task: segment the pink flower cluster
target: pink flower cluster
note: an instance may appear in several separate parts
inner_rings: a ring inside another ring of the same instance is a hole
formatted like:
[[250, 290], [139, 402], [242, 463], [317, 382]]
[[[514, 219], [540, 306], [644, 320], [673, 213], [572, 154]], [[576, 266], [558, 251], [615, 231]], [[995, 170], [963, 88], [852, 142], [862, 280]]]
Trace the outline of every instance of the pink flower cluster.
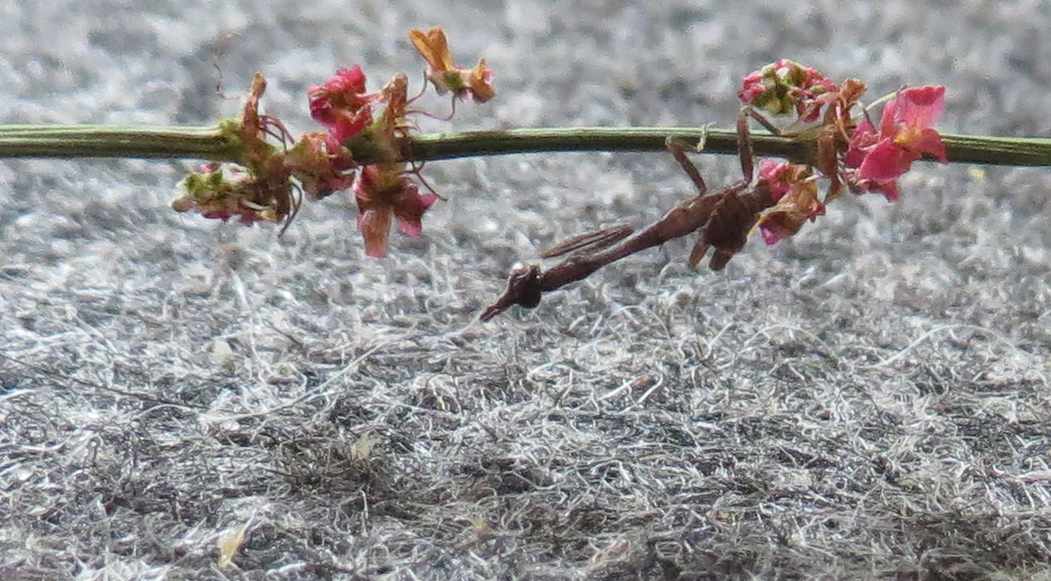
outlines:
[[[404, 76], [397, 77], [380, 92], [366, 94], [366, 76], [359, 65], [349, 69], [341, 69], [322, 85], [311, 87], [309, 91], [311, 116], [329, 129], [323, 145], [329, 151], [349, 152], [343, 144], [366, 132], [370, 133], [372, 142], [381, 144], [389, 150], [397, 149], [394, 140], [404, 122], [406, 102]], [[391, 222], [396, 216], [401, 232], [417, 238], [422, 230], [422, 214], [438, 199], [432, 193], [422, 197], [417, 186], [405, 173], [405, 163], [383, 162], [364, 166], [358, 169], [351, 182], [358, 208], [358, 226], [365, 240], [366, 254], [373, 257], [386, 256]], [[387, 109], [374, 124], [373, 106], [386, 101]], [[338, 174], [337, 182], [324, 185], [346, 188], [351, 178]]]
[[855, 168], [855, 186], [863, 191], [882, 192], [888, 200], [896, 200], [899, 196], [896, 180], [910, 169], [913, 162], [927, 155], [945, 163], [947, 159], [945, 146], [939, 134], [933, 127], [943, 111], [945, 90], [944, 86], [922, 86], [902, 90], [891, 100], [884, 105], [879, 132], [866, 119], [859, 123], [851, 138], [844, 162], [848, 168]]
[[[945, 87], [925, 86], [902, 89], [885, 103], [878, 131], [868, 119], [852, 112], [858, 108], [866, 86], [860, 81], [851, 78], [838, 85], [816, 70], [782, 58], [744, 77], [738, 97], [749, 109], [748, 114], [764, 122], [761, 110], [773, 114], [795, 113], [798, 121], [811, 124], [791, 135], [808, 134], [815, 142], [815, 152], [810, 164], [777, 163], [765, 160], [760, 165], [759, 180], [769, 193], [773, 205], [760, 215], [757, 225], [769, 245], [795, 234], [805, 223], [825, 213], [825, 205], [840, 195], [845, 186], [856, 192], [878, 192], [893, 202], [899, 197], [897, 179], [910, 169], [913, 162], [925, 157], [947, 162], [946, 147], [934, 126], [944, 109]], [[822, 176], [831, 182], [823, 200], [819, 199], [816, 181]], [[774, 127], [767, 120], [764, 125]]]
[[[301, 206], [303, 195], [315, 201], [341, 190], [353, 189], [359, 213], [358, 226], [365, 240], [366, 254], [375, 257], [386, 256], [391, 223], [396, 219], [400, 230], [411, 237], [421, 235], [423, 213], [440, 198], [432, 191], [423, 195], [410, 175], [419, 176], [419, 169], [403, 160], [408, 156], [407, 138], [416, 125], [407, 118], [410, 113], [431, 114], [408, 108], [420, 96], [408, 99], [408, 77], [398, 72], [380, 91], [368, 92], [365, 73], [360, 66], [339, 69], [331, 78], [308, 89], [310, 115], [326, 130], [304, 134], [297, 142], [278, 118], [260, 113], [259, 104], [267, 83], [261, 74], [255, 74], [240, 120], [225, 120], [220, 127], [231, 141], [240, 144], [238, 164], [208, 166], [190, 174], [182, 183], [183, 194], [171, 203], [176, 212], [196, 212], [207, 218], [227, 221], [234, 217], [249, 225], [257, 221], [283, 222], [286, 228]], [[456, 100], [489, 101], [495, 94], [491, 71], [483, 58], [472, 69], [456, 67], [444, 32], [439, 26], [426, 31], [410, 30], [409, 39], [427, 63], [426, 78], [440, 95], [452, 92]], [[371, 162], [365, 166], [353, 159], [352, 150], [365, 151]], [[279, 147], [267, 140], [280, 140]]]
[[310, 87], [308, 93], [311, 117], [328, 128], [331, 139], [337, 144], [341, 144], [363, 131], [372, 121], [372, 105], [382, 97], [380, 93], [366, 94], [366, 77], [361, 67], [356, 65], [352, 68], [342, 68], [337, 70], [336, 74], [320, 85]]
[[821, 105], [827, 101], [828, 97], [836, 94], [839, 90], [837, 85], [817, 70], [807, 67], [788, 59], [781, 59], [744, 77], [738, 96], [743, 103], [750, 105], [774, 115], [780, 115], [795, 111], [804, 122], [814, 122], [819, 117]]
[[[422, 216], [439, 198], [433, 192], [421, 194], [418, 186], [407, 174], [416, 173], [406, 162], [394, 161], [401, 157], [401, 140], [412, 126], [408, 119], [407, 77], [397, 73], [379, 92], [367, 93], [365, 74], [360, 66], [341, 69], [324, 83], [309, 89], [311, 117], [329, 129], [323, 140], [315, 139], [303, 146], [302, 157], [309, 171], [297, 176], [309, 193], [319, 194], [352, 186], [359, 213], [357, 224], [365, 240], [366, 254], [373, 257], [386, 256], [391, 222], [396, 219], [401, 233], [417, 238], [422, 232]], [[440, 95], [450, 90], [458, 98], [470, 97], [476, 102], [485, 102], [495, 95], [491, 82], [492, 73], [482, 58], [474, 69], [459, 69], [454, 66], [445, 35], [441, 28], [435, 27], [425, 33], [414, 29], [409, 32], [410, 40], [428, 63], [427, 76]], [[359, 167], [354, 164], [346, 145], [360, 136], [367, 136], [368, 144], [383, 157], [390, 160]], [[372, 109], [382, 102], [386, 107], [381, 114], [375, 115]], [[356, 168], [353, 179], [344, 171]]]

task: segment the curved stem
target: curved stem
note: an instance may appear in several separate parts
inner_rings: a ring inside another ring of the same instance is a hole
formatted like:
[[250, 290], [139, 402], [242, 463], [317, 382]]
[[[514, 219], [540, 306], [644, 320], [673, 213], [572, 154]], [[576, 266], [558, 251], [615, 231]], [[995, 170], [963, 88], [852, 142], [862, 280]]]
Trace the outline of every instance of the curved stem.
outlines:
[[[406, 161], [422, 161], [481, 156], [530, 153], [606, 151], [666, 152], [666, 138], [671, 137], [684, 142], [696, 142], [706, 135], [704, 153], [736, 154], [736, 131], [695, 127], [645, 127], [623, 128], [578, 127], [417, 134], [404, 142], [402, 154]], [[41, 126], [35, 125], [0, 125], [0, 158], [180, 158], [235, 162], [241, 158], [241, 147], [236, 137], [218, 127], [171, 127], [72, 125]], [[1019, 138], [942, 134], [950, 162], [998, 165], [1051, 167], [1051, 138]], [[815, 145], [811, 136], [781, 137], [760, 132], [752, 134], [756, 156], [780, 157], [800, 162], [811, 160]], [[381, 152], [371, 151], [367, 144], [355, 144], [353, 155], [360, 164], [382, 160]]]

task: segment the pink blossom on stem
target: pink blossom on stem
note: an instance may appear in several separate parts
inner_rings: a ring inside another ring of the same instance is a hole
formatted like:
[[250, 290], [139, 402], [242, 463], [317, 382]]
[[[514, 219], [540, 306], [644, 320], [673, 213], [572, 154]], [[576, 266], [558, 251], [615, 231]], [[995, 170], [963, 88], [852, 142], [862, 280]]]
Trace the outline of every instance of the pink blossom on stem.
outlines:
[[781, 59], [745, 76], [738, 94], [739, 99], [744, 103], [766, 111], [774, 115], [780, 115], [795, 111], [804, 122], [814, 122], [820, 114], [821, 106], [828, 103], [827, 96], [835, 95], [839, 91], [839, 87], [819, 71], [787, 59]]
[[312, 118], [329, 128], [331, 134], [337, 142], [342, 143], [364, 130], [372, 121], [372, 103], [381, 98], [378, 93], [366, 94], [366, 76], [359, 65], [349, 69], [345, 68], [339, 69], [336, 74], [321, 85], [309, 87], [308, 93]]
[[945, 146], [939, 134], [933, 127], [944, 109], [945, 86], [925, 86], [905, 89], [883, 107], [879, 133], [867, 120], [859, 123], [852, 135], [845, 159], [846, 166], [857, 169], [854, 176], [854, 186], [863, 190], [881, 192], [891, 201], [898, 198], [896, 180], [910, 169], [913, 162], [928, 154], [943, 163], [947, 162]]
[[439, 199], [432, 193], [420, 194], [418, 187], [401, 169], [397, 164], [376, 164], [366, 166], [362, 169], [353, 186], [359, 211], [358, 226], [365, 240], [366, 254], [372, 257], [382, 257], [386, 255], [392, 218], [397, 218], [400, 231], [409, 236], [418, 237], [422, 231], [422, 215]]

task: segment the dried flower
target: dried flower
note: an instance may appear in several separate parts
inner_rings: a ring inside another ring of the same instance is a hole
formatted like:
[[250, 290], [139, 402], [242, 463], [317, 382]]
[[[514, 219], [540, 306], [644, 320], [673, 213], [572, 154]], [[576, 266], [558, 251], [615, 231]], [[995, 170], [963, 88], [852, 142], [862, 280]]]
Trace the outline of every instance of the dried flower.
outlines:
[[492, 86], [492, 72], [483, 58], [471, 69], [457, 68], [453, 60], [444, 31], [439, 27], [434, 27], [426, 32], [415, 29], [410, 30], [409, 39], [428, 64], [426, 75], [440, 95], [451, 91], [459, 98], [471, 97], [476, 102], [483, 103], [492, 98], [495, 92]]
[[258, 221], [277, 221], [284, 217], [274, 203], [274, 196], [268, 189], [249, 173], [237, 166], [213, 164], [206, 164], [201, 166], [197, 172], [192, 172], [179, 184], [184, 193], [172, 202], [172, 208], [179, 213], [195, 211], [208, 219], [218, 219], [225, 222], [237, 217], [242, 225], [251, 225]]
[[266, 136], [275, 134], [285, 138], [289, 134], [278, 119], [259, 113], [259, 102], [266, 88], [266, 80], [258, 73], [254, 76], [240, 121], [224, 121], [220, 126], [222, 131], [238, 139], [242, 148], [240, 166], [211, 163], [203, 165], [186, 177], [180, 185], [184, 193], [171, 204], [177, 212], [196, 211], [206, 218], [226, 221], [237, 217], [242, 224], [250, 225], [257, 221], [284, 222], [293, 212], [292, 187], [289, 170], [285, 165], [284, 154], [266, 141]]
[[801, 166], [785, 162], [776, 162], [772, 160], [765, 159], [761, 161], [759, 169], [759, 179], [766, 182], [769, 189], [771, 197], [775, 202], [780, 200], [795, 184], [799, 179], [799, 167], [806, 168], [806, 166]]
[[403, 73], [396, 73], [382, 89], [380, 100], [387, 104], [382, 116], [385, 125], [393, 131], [406, 128], [408, 124], [406, 120], [408, 101], [407, 93], [408, 89], [408, 78]]
[[292, 175], [297, 178], [306, 194], [315, 200], [323, 198], [336, 191], [347, 189], [353, 185], [354, 175], [346, 172], [356, 167], [348, 149], [333, 139], [330, 134], [316, 132], [305, 134], [295, 146], [289, 150], [285, 156], [285, 163]]
[[250, 171], [255, 172], [261, 171], [268, 161], [277, 153], [277, 149], [266, 141], [267, 136], [276, 132], [281, 135], [287, 135], [287, 131], [278, 119], [259, 113], [259, 102], [266, 89], [267, 83], [262, 74], [258, 72], [254, 75], [242, 113], [240, 124], [227, 129], [238, 133], [243, 147], [242, 162]]
[[809, 166], [769, 160], [763, 160], [760, 167], [760, 180], [766, 181], [773, 197], [777, 202], [774, 206], [764, 211], [757, 224], [766, 244], [772, 245], [785, 238], [795, 235], [807, 221], [825, 213], [825, 206], [818, 199], [818, 191], [816, 181]]

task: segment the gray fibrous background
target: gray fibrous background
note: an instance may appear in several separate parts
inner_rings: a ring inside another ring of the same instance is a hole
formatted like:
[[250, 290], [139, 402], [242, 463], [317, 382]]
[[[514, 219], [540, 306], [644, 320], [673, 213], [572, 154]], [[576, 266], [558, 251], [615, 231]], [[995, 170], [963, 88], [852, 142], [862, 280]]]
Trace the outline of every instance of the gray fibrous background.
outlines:
[[[388, 579], [1001, 578], [1051, 577], [1051, 285], [1051, 171], [921, 163], [903, 181], [900, 203], [850, 195], [794, 239], [770, 248], [757, 239], [720, 274], [688, 270], [686, 240], [649, 251], [486, 325], [475, 318], [502, 289], [508, 268], [556, 240], [611, 222], [645, 224], [691, 192], [689, 181], [667, 155], [594, 153], [513, 156], [428, 163], [426, 177], [447, 199], [427, 214], [421, 240], [395, 235], [386, 260], [364, 258], [352, 197], [344, 194], [307, 206], [282, 239], [273, 227], [242, 227], [174, 213], [167, 207], [189, 162], [9, 160], [0, 164], [0, 511], [0, 577], [7, 579], [301, 578]], [[1051, 15], [1044, 2], [603, 2], [149, 2], [8, 2], [0, 12], [0, 123], [210, 123], [238, 112], [239, 98], [255, 70], [270, 79], [263, 106], [298, 132], [312, 130], [304, 92], [343, 65], [362, 64], [373, 88], [403, 70], [417, 89], [422, 65], [406, 39], [407, 28], [441, 24], [462, 64], [484, 55], [494, 70], [497, 98], [482, 106], [460, 105], [453, 125], [424, 121], [425, 130], [588, 125], [731, 125], [740, 76], [781, 56], [817, 66], [834, 78], [861, 77], [876, 97], [907, 83], [948, 85], [943, 131], [1007, 135], [1051, 135]], [[733, 158], [698, 155], [696, 161], [712, 186], [737, 178]], [[449, 102], [430, 96], [423, 103], [441, 115]], [[225, 99], [215, 94], [221, 67]]]

